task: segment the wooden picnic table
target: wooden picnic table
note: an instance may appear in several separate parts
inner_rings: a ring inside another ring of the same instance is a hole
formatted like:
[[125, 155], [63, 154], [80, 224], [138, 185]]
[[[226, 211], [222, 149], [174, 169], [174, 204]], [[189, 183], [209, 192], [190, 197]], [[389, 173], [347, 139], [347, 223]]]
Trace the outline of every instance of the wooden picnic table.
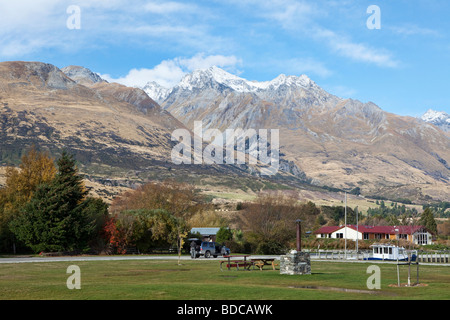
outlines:
[[251, 259], [251, 264], [252, 262], [253, 266], [257, 266], [262, 272], [264, 266], [267, 265], [271, 265], [273, 270], [276, 270], [275, 266], [279, 264], [277, 264], [275, 263], [275, 259], [273, 258], [259, 258], [255, 259]]
[[[221, 260], [220, 267], [223, 272], [222, 264], [227, 262], [226, 266], [230, 271], [231, 267], [236, 267], [239, 271], [239, 267], [243, 267], [245, 271], [246, 268], [248, 271], [253, 264], [251, 261], [247, 261], [247, 257], [251, 256], [249, 255], [224, 255], [223, 257], [227, 258], [227, 260]], [[240, 259], [235, 259], [235, 258], [239, 258]]]

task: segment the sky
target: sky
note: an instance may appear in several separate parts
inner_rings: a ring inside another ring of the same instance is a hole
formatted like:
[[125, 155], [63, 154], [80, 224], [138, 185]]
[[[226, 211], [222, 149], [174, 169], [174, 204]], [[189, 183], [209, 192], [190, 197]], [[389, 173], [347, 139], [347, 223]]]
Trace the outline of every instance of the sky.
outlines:
[[305, 74], [328, 92], [344, 98], [358, 99], [363, 102], [373, 102], [386, 111], [401, 115], [420, 116], [429, 109], [450, 113], [450, 1], [446, 0], [233, 0], [162, 1], [155, 0], [0, 0], [0, 61], [39, 61], [53, 64], [60, 68], [70, 65], [80, 65], [100, 74], [106, 79], [131, 86], [142, 86], [151, 80], [167, 87], [173, 86], [186, 74], [196, 69], [215, 65], [248, 80], [269, 81], [282, 74], [299, 76]]

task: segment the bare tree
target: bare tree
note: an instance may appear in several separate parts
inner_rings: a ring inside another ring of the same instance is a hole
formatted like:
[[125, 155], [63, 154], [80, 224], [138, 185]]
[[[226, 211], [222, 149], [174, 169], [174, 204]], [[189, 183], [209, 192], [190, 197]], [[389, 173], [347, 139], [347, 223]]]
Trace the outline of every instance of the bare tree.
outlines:
[[295, 221], [305, 215], [302, 212], [302, 207], [296, 198], [287, 197], [280, 193], [276, 194], [262, 194], [257, 198], [255, 202], [243, 204], [244, 212], [242, 218], [243, 225], [242, 228], [256, 244], [260, 247], [265, 245], [274, 248], [282, 249], [288, 246], [290, 241], [294, 240], [296, 236], [296, 228]]

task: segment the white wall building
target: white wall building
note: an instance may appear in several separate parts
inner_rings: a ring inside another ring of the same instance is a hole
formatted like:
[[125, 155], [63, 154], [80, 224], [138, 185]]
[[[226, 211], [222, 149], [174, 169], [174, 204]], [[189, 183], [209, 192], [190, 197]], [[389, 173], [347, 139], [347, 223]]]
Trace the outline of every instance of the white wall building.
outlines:
[[393, 240], [400, 239], [409, 240], [415, 244], [422, 245], [431, 244], [432, 240], [433, 234], [427, 230], [424, 226], [386, 226], [349, 225], [345, 226], [326, 226], [319, 229], [315, 232], [317, 238], [325, 238], [344, 239], [357, 241], [355, 240], [376, 240], [389, 239]]

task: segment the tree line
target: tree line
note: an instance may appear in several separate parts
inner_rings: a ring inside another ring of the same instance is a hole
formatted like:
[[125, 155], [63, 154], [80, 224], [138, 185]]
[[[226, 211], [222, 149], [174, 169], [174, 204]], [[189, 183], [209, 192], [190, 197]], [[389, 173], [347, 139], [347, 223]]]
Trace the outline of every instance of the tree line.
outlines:
[[110, 206], [100, 198], [92, 197], [83, 182], [83, 176], [79, 173], [74, 156], [64, 151], [56, 161], [46, 152], [40, 152], [33, 146], [21, 159], [19, 168], [10, 167], [6, 168], [6, 185], [0, 189], [0, 252], [14, 253], [31, 251], [36, 253], [47, 252], [125, 254], [128, 248], [135, 248], [142, 252], [149, 252], [153, 248], [175, 246], [181, 251], [190, 229], [189, 225], [200, 223], [216, 225], [225, 225], [224, 219], [210, 211], [210, 206], [190, 185], [167, 181], [163, 183], [148, 183], [115, 198]]
[[108, 214], [106, 203], [101, 199], [89, 196], [89, 192], [84, 185], [82, 177], [79, 173], [73, 156], [64, 150], [56, 162], [45, 152], [39, 152], [33, 147], [22, 157], [19, 169], [11, 167], [6, 169], [6, 186], [0, 189], [0, 251], [5, 252], [14, 252], [31, 250], [35, 252], [50, 251], [85, 251], [100, 238], [101, 229]]
[[[279, 254], [296, 246], [296, 220], [301, 219], [303, 236], [307, 235], [324, 225], [343, 225], [346, 209], [342, 206], [317, 206], [312, 202], [302, 202], [294, 195], [280, 192], [260, 193], [255, 200], [238, 204], [236, 219], [231, 221], [216, 212], [213, 204], [192, 185], [173, 181], [149, 182], [117, 196], [109, 206], [100, 198], [92, 197], [84, 184], [73, 156], [64, 151], [56, 161], [47, 153], [31, 148], [22, 158], [19, 168], [6, 168], [6, 185], [0, 189], [0, 252], [69, 252], [105, 254], [124, 254], [131, 248], [142, 253], [150, 253], [157, 248], [175, 248], [180, 255], [182, 250], [190, 245], [185, 240], [196, 235], [189, 234], [192, 227], [222, 227], [216, 238], [225, 243], [233, 252], [271, 254]], [[407, 224], [412, 213], [400, 206], [389, 207], [381, 205], [379, 212], [371, 211], [366, 216], [359, 215], [359, 224], [382, 225], [396, 225]], [[432, 209], [427, 207], [420, 222], [432, 231], [437, 230]], [[356, 224], [357, 208], [347, 207], [347, 224]], [[228, 228], [232, 222], [234, 228]]]

